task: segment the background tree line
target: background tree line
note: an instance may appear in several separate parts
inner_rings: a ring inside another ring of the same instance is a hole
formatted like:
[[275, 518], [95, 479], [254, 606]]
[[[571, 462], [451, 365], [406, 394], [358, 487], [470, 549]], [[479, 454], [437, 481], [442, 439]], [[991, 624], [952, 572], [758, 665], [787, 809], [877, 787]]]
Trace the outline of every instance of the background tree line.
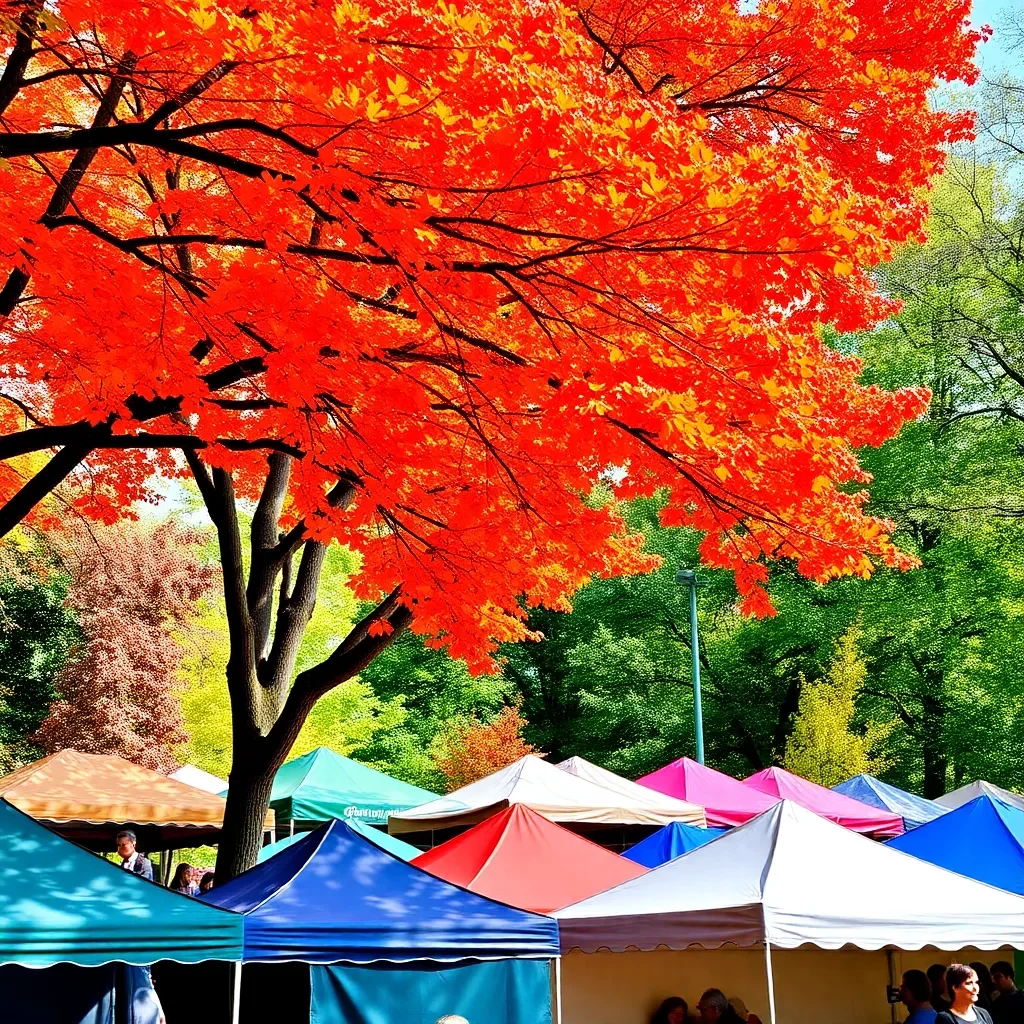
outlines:
[[[1005, 79], [981, 92], [978, 142], [952, 158], [935, 194], [928, 239], [877, 270], [884, 291], [904, 301], [903, 312], [872, 333], [831, 338], [832, 345], [863, 358], [865, 380], [889, 389], [926, 384], [934, 396], [928, 412], [881, 448], [860, 453], [873, 479], [869, 509], [894, 521], [896, 541], [922, 563], [908, 574], [881, 568], [871, 579], [843, 578], [821, 587], [774, 565], [768, 587], [779, 614], [761, 621], [741, 616], [730, 574], [705, 570], [699, 596], [708, 761], [738, 777], [780, 760], [829, 784], [864, 768], [931, 797], [976, 776], [1010, 787], [1024, 787], [1024, 762], [1016, 754], [1024, 738], [1024, 295], [1024, 86]], [[292, 753], [324, 742], [422, 786], [439, 789], [495, 767], [532, 746], [557, 758], [577, 754], [633, 777], [693, 750], [688, 610], [674, 577], [679, 566], [697, 566], [697, 533], [659, 526], [657, 498], [629, 503], [625, 515], [664, 562], [648, 576], [596, 580], [577, 595], [572, 612], [530, 611], [529, 626], [545, 639], [504, 647], [500, 675], [471, 676], [463, 663], [405, 633], [360, 675], [332, 691], [315, 707]], [[24, 533], [5, 553], [0, 602], [0, 767], [9, 768], [62, 745], [109, 751], [164, 769], [186, 759], [225, 776], [230, 768], [230, 718], [224, 670], [228, 655], [222, 596], [216, 591], [213, 538], [187, 526], [187, 502], [178, 502], [173, 522], [145, 515], [129, 530], [88, 529], [74, 521], [61, 535]], [[321, 662], [361, 614], [344, 581], [355, 571], [354, 556], [335, 546], [328, 551], [321, 594], [295, 669]]]

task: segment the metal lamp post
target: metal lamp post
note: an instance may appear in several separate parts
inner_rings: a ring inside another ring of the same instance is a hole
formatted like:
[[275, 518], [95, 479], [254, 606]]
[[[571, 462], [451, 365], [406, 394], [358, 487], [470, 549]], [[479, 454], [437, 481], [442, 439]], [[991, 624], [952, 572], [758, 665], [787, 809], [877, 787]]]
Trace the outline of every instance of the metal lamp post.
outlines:
[[699, 764], [704, 765], [704, 744], [698, 633], [696, 591], [699, 582], [693, 569], [680, 569], [677, 574], [676, 582], [689, 588], [692, 668], [694, 703], [694, 718], [696, 741], [696, 758]]

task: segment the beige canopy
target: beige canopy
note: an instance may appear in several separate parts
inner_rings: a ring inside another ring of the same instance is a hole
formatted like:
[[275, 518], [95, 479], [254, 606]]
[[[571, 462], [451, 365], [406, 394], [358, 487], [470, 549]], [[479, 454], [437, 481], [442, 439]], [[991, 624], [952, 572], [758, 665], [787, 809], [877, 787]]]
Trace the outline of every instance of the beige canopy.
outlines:
[[[216, 841], [222, 827], [226, 800], [115, 756], [64, 750], [27, 765], [0, 779], [0, 797], [70, 839], [101, 849], [112, 849], [115, 830], [129, 825], [137, 832], [143, 849], [167, 849]], [[266, 827], [273, 828], [273, 812], [267, 812]]]

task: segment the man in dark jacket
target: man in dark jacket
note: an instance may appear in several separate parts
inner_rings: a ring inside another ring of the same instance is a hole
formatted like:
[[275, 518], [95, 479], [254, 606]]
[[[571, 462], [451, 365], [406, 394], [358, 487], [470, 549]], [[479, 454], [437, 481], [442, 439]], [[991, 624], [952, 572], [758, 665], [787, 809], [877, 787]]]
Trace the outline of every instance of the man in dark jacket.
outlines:
[[999, 961], [991, 965], [991, 976], [998, 993], [992, 1004], [990, 1012], [996, 1024], [1024, 1024], [1024, 992], [1015, 986], [1014, 967], [1007, 961]]
[[152, 864], [146, 857], [137, 851], [136, 847], [137, 839], [135, 833], [129, 830], [125, 830], [118, 833], [116, 839], [117, 851], [121, 859], [121, 867], [153, 882], [154, 876]]

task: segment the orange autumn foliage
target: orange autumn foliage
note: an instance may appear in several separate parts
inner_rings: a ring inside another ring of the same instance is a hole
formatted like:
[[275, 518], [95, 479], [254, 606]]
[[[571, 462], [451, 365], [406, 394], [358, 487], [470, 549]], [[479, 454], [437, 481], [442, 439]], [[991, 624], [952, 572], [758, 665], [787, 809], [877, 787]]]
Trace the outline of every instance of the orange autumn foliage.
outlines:
[[[858, 361], [824, 345], [820, 325], [863, 329], [893, 311], [864, 271], [923, 230], [926, 185], [942, 165], [942, 145], [969, 132], [968, 117], [928, 109], [927, 92], [939, 79], [973, 81], [972, 53], [983, 33], [965, 26], [970, 0], [763, 0], [755, 14], [733, 4], [624, 0], [343, 0], [327, 4], [298, 0], [60, 0], [1, 0], [0, 22], [0, 374], [3, 394], [0, 493], [14, 522], [70, 472], [88, 486], [69, 491], [79, 512], [110, 522], [154, 493], [153, 476], [185, 473], [178, 448], [232, 472], [239, 497], [258, 499], [270, 450], [294, 458], [284, 518], [313, 537], [343, 541], [361, 554], [360, 597], [396, 592], [417, 630], [484, 669], [497, 642], [528, 635], [521, 599], [559, 609], [590, 575], [643, 571], [653, 564], [611, 506], [595, 509], [579, 499], [609, 472], [616, 497], [668, 490], [665, 520], [705, 530], [704, 561], [734, 569], [745, 609], [767, 615], [766, 561], [787, 557], [814, 580], [909, 564], [888, 539], [889, 525], [867, 514], [856, 448], [885, 441], [925, 407], [927, 394], [861, 385]], [[35, 477], [17, 459], [40, 449], [60, 453]]]
[[432, 754], [435, 764], [446, 779], [448, 793], [481, 779], [533, 752], [537, 749], [522, 738], [522, 731], [527, 724], [517, 705], [508, 705], [491, 722], [483, 723], [475, 719], [468, 723], [452, 725], [442, 741], [439, 749]]

